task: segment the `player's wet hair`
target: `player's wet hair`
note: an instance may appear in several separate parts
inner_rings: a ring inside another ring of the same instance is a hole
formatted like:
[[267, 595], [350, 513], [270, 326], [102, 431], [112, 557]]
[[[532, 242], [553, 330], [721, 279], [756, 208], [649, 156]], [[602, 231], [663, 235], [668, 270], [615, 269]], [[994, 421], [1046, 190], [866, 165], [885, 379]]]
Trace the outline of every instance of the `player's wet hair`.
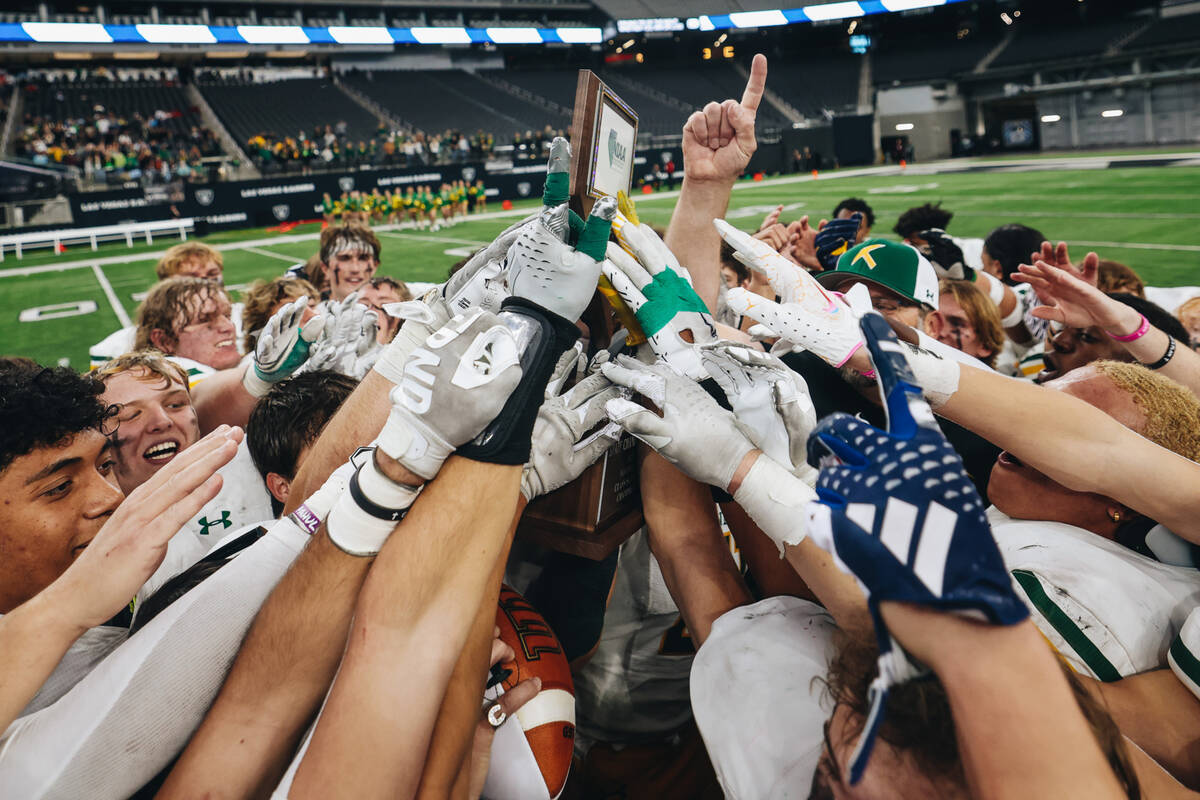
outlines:
[[1145, 284], [1138, 274], [1130, 267], [1122, 263], [1110, 260], [1100, 260], [1098, 265], [1097, 288], [1106, 293], [1119, 291], [1135, 295], [1141, 298], [1145, 298]]
[[[272, 471], [290, 480], [294, 478], [300, 454], [305, 448], [315, 442], [323, 428], [353, 391], [358, 383], [353, 379], [335, 372], [318, 370], [300, 374], [272, 386], [270, 390], [253, 408], [246, 427], [246, 442], [254, 464], [264, 478]], [[272, 507], [277, 516], [282, 510], [282, 504], [272, 496]]]
[[[878, 733], [879, 737], [911, 758], [920, 772], [936, 784], [947, 780], [966, 788], [953, 717], [945, 689], [935, 675], [926, 679], [916, 680], [893, 686], [888, 693], [884, 718]], [[878, 650], [872, 638], [838, 632], [835, 636], [836, 651], [823, 682], [830, 698], [837, 704], [846, 704], [854, 715], [842, 733], [847, 740], [837, 744], [850, 745], [858, 736], [869, 711], [868, 688], [877, 673]], [[1059, 663], [1079, 708], [1120, 783], [1130, 798], [1141, 798], [1140, 785], [1120, 731], [1102, 703], [1093, 697], [1069, 667]], [[819, 788], [815, 779], [812, 797], [823, 797]]]
[[190, 315], [200, 308], [208, 297], [223, 297], [228, 301], [228, 295], [223, 285], [218, 281], [186, 276], [178, 276], [163, 280], [153, 286], [138, 310], [134, 349], [150, 349], [154, 347], [150, 337], [152, 329], [162, 329], [171, 340], [177, 340], [178, 331], [188, 324]]
[[928, 203], [913, 207], [901, 214], [893, 230], [903, 238], [932, 228], [945, 229], [953, 217], [953, 212], [943, 209], [940, 201], [935, 204]]
[[837, 204], [832, 213], [832, 218], [836, 219], [839, 213], [843, 210], [861, 213], [866, 221], [868, 228], [874, 227], [876, 217], [873, 210], [865, 200], [851, 197], [844, 199]]
[[244, 333], [244, 344], [246, 351], [253, 351], [259, 332], [266, 326], [277, 304], [285, 300], [289, 302], [306, 295], [315, 303], [320, 302], [321, 298], [316, 288], [308, 280], [284, 275], [269, 281], [258, 280], [253, 283], [245, 293], [243, 299], [242, 329]]
[[1014, 285], [1010, 274], [1016, 272], [1020, 263], [1027, 263], [1032, 253], [1040, 250], [1042, 242], [1047, 239], [1040, 231], [1024, 225], [1014, 223], [1000, 226], [994, 229], [985, 239], [983, 247], [984, 251], [1000, 264], [1002, 281], [1010, 285]]
[[339, 252], [352, 251], [369, 251], [377, 265], [381, 257], [381, 244], [372, 230], [364, 225], [348, 224], [339, 226], [329, 226], [321, 234], [319, 252], [321, 261], [327, 266], [331, 263], [331, 259]]
[[184, 242], [173, 246], [168, 249], [156, 265], [155, 269], [157, 276], [160, 280], [178, 275], [186, 263], [194, 259], [213, 261], [223, 270], [223, 258], [220, 252], [209, 245], [199, 242]]
[[82, 376], [67, 367], [46, 368], [26, 359], [2, 359], [0, 363], [0, 472], [6, 470], [15, 459], [39, 449], [66, 445], [77, 434], [90, 429], [101, 431], [112, 413], [99, 399], [104, 386], [90, 376]]
[[404, 302], [413, 298], [411, 290], [404, 281], [387, 276], [374, 276], [367, 282], [373, 287], [377, 289], [383, 286], [391, 287]]
[[160, 352], [154, 349], [143, 349], [127, 353], [106, 362], [93, 372], [92, 376], [106, 386], [113, 376], [131, 371], [142, 371], [147, 373], [139, 378], [148, 381], [161, 379], [165, 388], [173, 383], [181, 383], [185, 389], [189, 389], [189, 381], [187, 373], [181, 366], [169, 360]]

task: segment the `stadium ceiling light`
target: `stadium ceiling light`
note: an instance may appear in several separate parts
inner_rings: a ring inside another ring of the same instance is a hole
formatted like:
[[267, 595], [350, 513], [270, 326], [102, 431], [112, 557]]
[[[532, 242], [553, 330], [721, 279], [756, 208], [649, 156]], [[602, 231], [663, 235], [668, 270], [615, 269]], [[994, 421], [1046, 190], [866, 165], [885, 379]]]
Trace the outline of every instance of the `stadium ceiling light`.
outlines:
[[1118, 118], [1124, 115], [1124, 109], [1109, 109], [1101, 112], [1101, 116], [1105, 118]]
[[1046, 123], [1052, 123], [1061, 121], [1061, 116], [1057, 114], [1049, 114], [1041, 116], [1041, 122]]
[[139, 24], [134, 26], [138, 35], [142, 37], [146, 42], [158, 44], [212, 44], [217, 42], [216, 38], [208, 26], [199, 24]]
[[246, 59], [249, 55], [249, 50], [212, 50], [205, 53], [206, 57], [212, 59]]
[[251, 44], [307, 44], [311, 42], [300, 26], [240, 25], [236, 27], [238, 33], [245, 42]]
[[741, 28], [764, 27], [787, 25], [789, 21], [782, 10], [768, 10], [730, 13], [729, 18], [734, 27]]
[[899, 123], [894, 126], [897, 131], [909, 131], [914, 129], [914, 123]]
[[112, 38], [103, 24], [95, 23], [58, 23], [29, 22], [21, 23], [21, 27], [29, 37], [38, 42], [73, 43], [112, 43]]
[[543, 40], [537, 29], [530, 27], [515, 27], [511, 28], [497, 27], [490, 27], [485, 29], [488, 36], [492, 42], [499, 44], [540, 44]]
[[559, 37], [564, 43], [576, 44], [599, 44], [604, 40], [601, 28], [581, 28], [561, 27], [554, 29]]
[[386, 27], [378, 26], [332, 26], [327, 29], [330, 36], [338, 44], [382, 44], [389, 45], [394, 44], [394, 40]]
[[153, 60], [157, 59], [159, 55], [158, 51], [152, 50], [140, 50], [136, 51], [118, 51], [113, 53], [113, 58], [117, 60]]
[[304, 49], [299, 49], [295, 50], [276, 50], [267, 52], [267, 57], [276, 59], [293, 58], [303, 58], [308, 55], [308, 51]]
[[807, 6], [801, 8], [804, 14], [810, 21], [819, 21], [836, 20], [862, 16], [865, 13], [859, 2], [836, 2], [819, 5]]
[[55, 51], [52, 56], [56, 60], [63, 60], [67, 61], [76, 60], [92, 60], [92, 53], [84, 51]]

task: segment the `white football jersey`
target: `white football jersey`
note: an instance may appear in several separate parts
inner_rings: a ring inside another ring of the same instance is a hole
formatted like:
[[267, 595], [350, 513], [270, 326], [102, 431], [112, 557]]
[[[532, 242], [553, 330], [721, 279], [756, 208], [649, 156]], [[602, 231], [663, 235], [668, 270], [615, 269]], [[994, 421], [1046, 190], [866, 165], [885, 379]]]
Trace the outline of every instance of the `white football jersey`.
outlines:
[[168, 544], [168, 552], [163, 562], [138, 593], [139, 602], [150, 596], [168, 580], [191, 566], [229, 535], [265, 523], [270, 524], [274, 517], [267, 488], [249, 453], [247, 442], [244, 437], [233, 459], [218, 471], [224, 479], [220, 492], [175, 534]]
[[836, 627], [831, 616], [818, 605], [792, 596], [777, 596], [730, 610], [713, 622], [712, 631], [696, 655], [691, 674], [691, 697], [695, 718], [721, 787], [729, 799], [807, 798], [823, 745], [823, 724], [831, 713], [833, 705], [818, 678], [825, 677], [833, 651], [832, 636]]
[[668, 590], [659, 567], [650, 550], [647, 533], [644, 527], [621, 545], [617, 568], [599, 643], [587, 664], [574, 674], [578, 733], [587, 740], [628, 743], [661, 739], [686, 724], [691, 716], [688, 680], [695, 648]]
[[1107, 681], [1167, 665], [1167, 651], [1190, 612], [1200, 604], [1200, 570], [1163, 564], [1083, 529], [1057, 522], [1014, 520], [993, 507], [987, 513], [997, 543], [1019, 594], [1026, 602], [1039, 629], [1076, 671]]

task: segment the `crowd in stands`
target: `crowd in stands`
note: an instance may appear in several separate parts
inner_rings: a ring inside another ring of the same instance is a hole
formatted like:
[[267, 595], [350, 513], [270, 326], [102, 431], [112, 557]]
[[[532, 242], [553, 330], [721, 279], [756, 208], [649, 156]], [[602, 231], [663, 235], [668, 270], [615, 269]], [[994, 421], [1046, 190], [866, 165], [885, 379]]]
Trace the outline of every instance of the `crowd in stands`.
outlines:
[[[7, 354], [0, 366], [0, 787], [16, 798], [159, 796], [598, 798], [1118, 798], [1187, 797], [1200, 783], [1200, 353], [1195, 350], [1200, 289], [1154, 290], [1130, 267], [1058, 242], [1016, 218], [977, 240], [952, 235], [953, 209], [925, 201], [886, 221], [863, 198], [845, 197], [822, 219], [787, 219], [780, 204], [750, 233], [725, 221], [733, 189], [757, 148], [755, 110], [766, 87], [767, 59], [755, 56], [742, 98], [690, 116], [682, 132], [686, 176], [665, 231], [642, 222], [628, 196], [599, 198], [585, 220], [567, 211], [569, 144], [552, 140], [541, 209], [515, 220], [433, 286], [410, 286], [365, 221], [376, 206], [335, 207], [308, 260], [280, 275], [274, 261], [235, 304], [219, 249], [189, 241], [165, 252], [134, 324], [96, 344], [89, 375]], [[594, 531], [597, 481], [630, 504], [619, 525]], [[567, 516], [579, 506], [578, 528], [524, 523]]]
[[273, 132], [263, 132], [255, 135], [247, 143], [247, 153], [264, 172], [281, 171], [305, 173], [318, 170], [365, 166], [386, 167], [400, 167], [457, 163], [482, 160], [491, 157], [495, 138], [481, 130], [470, 136], [454, 129], [430, 135], [420, 131], [411, 132], [391, 130], [383, 123], [372, 138], [356, 140], [347, 133], [345, 124], [341, 122], [335, 125], [326, 125], [309, 132], [301, 132], [295, 137], [279, 135]]

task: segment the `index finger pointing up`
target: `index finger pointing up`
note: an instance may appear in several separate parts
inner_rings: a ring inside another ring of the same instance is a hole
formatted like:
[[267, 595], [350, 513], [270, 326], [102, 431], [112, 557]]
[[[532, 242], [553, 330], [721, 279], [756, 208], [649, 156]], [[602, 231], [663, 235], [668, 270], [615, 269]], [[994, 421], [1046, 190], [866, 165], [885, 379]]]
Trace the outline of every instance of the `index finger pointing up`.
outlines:
[[767, 72], [767, 58], [761, 53], [755, 55], [752, 62], [749, 78], [740, 104], [749, 111], [756, 111], [759, 106], [764, 91]]

